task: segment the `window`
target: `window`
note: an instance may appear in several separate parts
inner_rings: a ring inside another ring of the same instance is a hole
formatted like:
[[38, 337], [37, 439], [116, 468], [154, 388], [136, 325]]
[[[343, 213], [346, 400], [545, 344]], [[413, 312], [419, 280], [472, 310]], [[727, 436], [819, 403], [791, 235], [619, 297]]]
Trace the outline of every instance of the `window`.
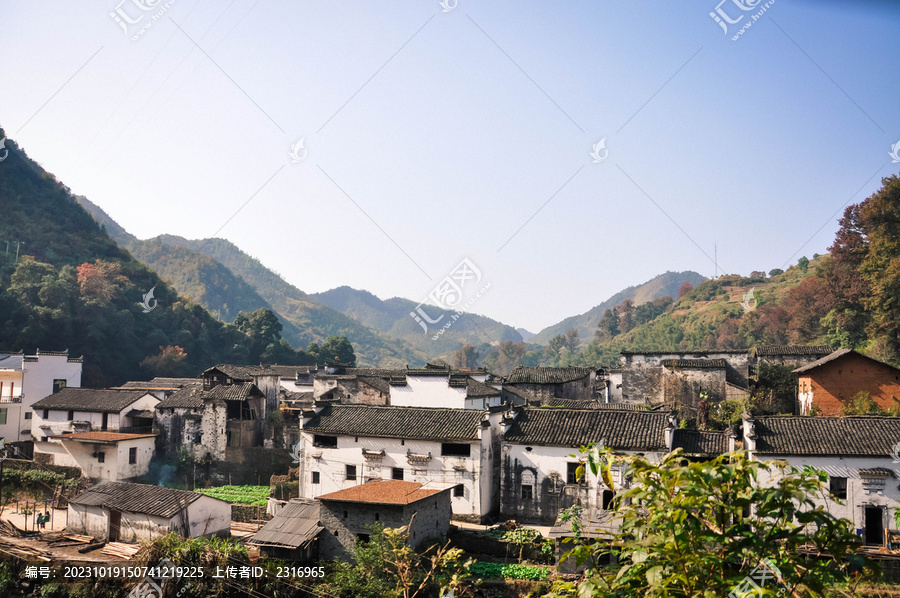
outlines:
[[453, 494], [454, 497], [464, 497], [465, 495], [464, 486], [460, 484], [454, 487]]
[[533, 500], [533, 485], [521, 485], [521, 498], [524, 500]]
[[314, 439], [313, 444], [315, 447], [326, 448], [337, 448], [337, 437], [333, 436], [314, 435]]
[[348, 511], [346, 510], [344, 510], [342, 516], [343, 519], [347, 519], [348, 517]]
[[470, 457], [471, 445], [467, 444], [446, 443], [442, 443], [441, 451], [442, 456], [465, 457]]
[[379, 521], [380, 517], [380, 515], [377, 511], [374, 515], [374, 519], [376, 522]]
[[98, 452], [97, 455], [97, 459], [98, 463], [105, 463], [105, 453], [103, 452]]
[[609, 490], [604, 490], [602, 494], [602, 499], [601, 508], [604, 510], [610, 510], [614, 496], [614, 492]]
[[368, 543], [370, 540], [370, 535], [365, 533], [358, 533], [357, 536], [358, 541], [364, 543]]
[[346, 465], [346, 480], [351, 481], [355, 481], [357, 478], [357, 469], [355, 465]]
[[320, 472], [316, 471], [312, 472], [312, 484], [320, 484]]
[[74, 419], [74, 412], [73, 410], [69, 410], [67, 414], [67, 420], [69, 421], [73, 421]]
[[392, 479], [395, 480], [403, 480], [404, 478], [404, 472], [402, 468], [392, 468]]
[[8, 409], [6, 408], [0, 408], [0, 425], [3, 425], [7, 423], [7, 417]]
[[49, 409], [43, 409], [42, 419], [48, 419], [49, 415]]
[[831, 477], [829, 481], [830, 492], [833, 497], [839, 499], [847, 499], [847, 477]]
[[129, 464], [136, 464], [137, 462], [137, 449], [136, 447], [132, 447], [130, 448], [129, 449]]
[[579, 484], [578, 473], [579, 463], [573, 463], [569, 462], [571, 463], [567, 463], [567, 484]]
[[25, 419], [27, 420], [32, 419], [32, 417], [33, 413], [31, 411], [27, 411], [24, 416]]
[[67, 387], [67, 379], [53, 379], [53, 395], [59, 392], [63, 389]]

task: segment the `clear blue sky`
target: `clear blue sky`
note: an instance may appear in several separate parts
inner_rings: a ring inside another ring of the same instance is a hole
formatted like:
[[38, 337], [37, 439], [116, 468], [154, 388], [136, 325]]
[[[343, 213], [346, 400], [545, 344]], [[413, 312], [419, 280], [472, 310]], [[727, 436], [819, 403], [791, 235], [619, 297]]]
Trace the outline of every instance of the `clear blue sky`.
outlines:
[[[438, 1], [322, 2], [175, 0], [157, 22], [135, 42], [110, 17], [117, 0], [82, 2], [1, 3], [0, 125], [42, 165], [142, 239], [166, 232], [196, 239], [219, 233], [309, 293], [347, 284], [386, 297], [421, 298], [465, 256], [474, 262], [492, 285], [472, 310], [533, 331], [590, 308], [622, 288], [668, 270], [694, 270], [712, 276], [714, 245], [721, 269], [732, 274], [771, 269], [828, 247], [836, 230], [834, 212], [878, 189], [880, 178], [898, 170], [887, 154], [900, 135], [897, 25], [900, 11], [894, 2], [775, 1], [735, 42], [730, 38], [751, 16], [729, 0], [720, 7], [732, 19], [745, 15], [727, 36], [709, 15], [717, 3], [464, 1], [445, 13]], [[145, 23], [165, 4], [146, 12], [127, 0], [120, 11]], [[604, 136], [609, 158], [595, 164], [588, 152]], [[307, 159], [293, 164], [287, 151], [303, 136]]]

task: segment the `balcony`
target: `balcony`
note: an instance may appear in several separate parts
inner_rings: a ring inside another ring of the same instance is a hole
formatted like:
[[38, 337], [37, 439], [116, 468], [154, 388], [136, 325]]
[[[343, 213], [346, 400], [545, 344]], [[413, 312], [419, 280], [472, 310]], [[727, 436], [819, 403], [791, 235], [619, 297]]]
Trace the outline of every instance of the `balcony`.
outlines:
[[0, 397], [0, 404], [18, 404], [22, 402], [24, 395], [11, 396], [5, 395]]

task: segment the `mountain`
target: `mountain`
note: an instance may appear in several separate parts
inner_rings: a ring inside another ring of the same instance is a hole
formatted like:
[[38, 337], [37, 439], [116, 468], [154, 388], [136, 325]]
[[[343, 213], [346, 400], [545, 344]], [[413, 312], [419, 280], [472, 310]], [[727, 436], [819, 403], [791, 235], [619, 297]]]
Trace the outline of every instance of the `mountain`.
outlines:
[[558, 335], [565, 335], [569, 329], [575, 328], [583, 342], [588, 342], [592, 339], [598, 324], [605, 312], [626, 300], [632, 300], [635, 305], [639, 305], [661, 297], [669, 296], [676, 298], [679, 290], [684, 282], [688, 282], [695, 286], [707, 279], [694, 271], [684, 271], [682, 272], [666, 272], [640, 285], [629, 287], [617, 293], [605, 301], [582, 314], [567, 318], [542, 330], [528, 341], [534, 344], [546, 345], [550, 339]]
[[527, 330], [527, 329], [519, 327], [515, 329], [521, 336], [523, 341], [528, 342], [537, 335], [536, 334]]
[[228, 241], [220, 238], [192, 240], [172, 235], [163, 235], [147, 240], [137, 239], [114, 221], [100, 208], [84, 198], [78, 198], [85, 207], [119, 242], [171, 283], [181, 293], [192, 298], [221, 319], [229, 322], [241, 311], [252, 311], [263, 307], [271, 309], [279, 318], [284, 328], [281, 335], [294, 347], [303, 348], [314, 342], [319, 344], [329, 336], [346, 336], [354, 346], [360, 365], [372, 365], [384, 367], [401, 367], [405, 365], [421, 365], [436, 353], [419, 352], [400, 340], [388, 337], [345, 314], [321, 303], [291, 284]]
[[311, 295], [313, 299], [343, 313], [372, 328], [395, 338], [401, 339], [410, 345], [430, 355], [445, 355], [466, 344], [478, 345], [484, 343], [512, 341], [519, 342], [524, 339], [514, 328], [484, 316], [468, 313], [454, 320], [455, 312], [428, 306], [423, 307], [428, 317], [439, 322], [427, 325], [427, 331], [410, 314], [415, 312], [419, 304], [410, 300], [398, 297], [382, 300], [369, 292], [342, 286], [325, 292]]
[[[12, 140], [5, 140], [8, 153], [0, 164], [0, 239], [11, 241], [13, 250], [0, 257], [0, 348], [15, 351], [58, 351], [68, 349], [72, 356], [84, 355], [83, 386], [107, 386], [155, 375], [170, 376], [194, 375], [213, 364], [224, 362], [258, 363], [264, 354], [253, 347], [280, 346], [280, 336], [259, 334], [253, 321], [242, 329], [218, 321], [201, 306], [177, 294], [161, 277], [117, 244], [78, 202], [69, 189], [27, 156]], [[288, 348], [279, 355], [296, 357]], [[152, 301], [145, 298], [152, 289], [154, 293]]]

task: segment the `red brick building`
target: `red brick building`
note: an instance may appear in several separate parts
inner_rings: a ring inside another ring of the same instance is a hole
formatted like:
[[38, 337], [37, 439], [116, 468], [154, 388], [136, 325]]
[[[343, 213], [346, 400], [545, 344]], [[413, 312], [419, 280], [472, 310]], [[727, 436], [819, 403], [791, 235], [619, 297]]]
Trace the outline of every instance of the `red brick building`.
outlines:
[[883, 409], [887, 410], [900, 404], [900, 369], [866, 356], [850, 349], [840, 349], [827, 356], [794, 370], [798, 377], [798, 393], [800, 413], [807, 414], [813, 405], [817, 406], [823, 415], [841, 415], [841, 408], [849, 403], [852, 396], [862, 391], [868, 392], [873, 400]]

